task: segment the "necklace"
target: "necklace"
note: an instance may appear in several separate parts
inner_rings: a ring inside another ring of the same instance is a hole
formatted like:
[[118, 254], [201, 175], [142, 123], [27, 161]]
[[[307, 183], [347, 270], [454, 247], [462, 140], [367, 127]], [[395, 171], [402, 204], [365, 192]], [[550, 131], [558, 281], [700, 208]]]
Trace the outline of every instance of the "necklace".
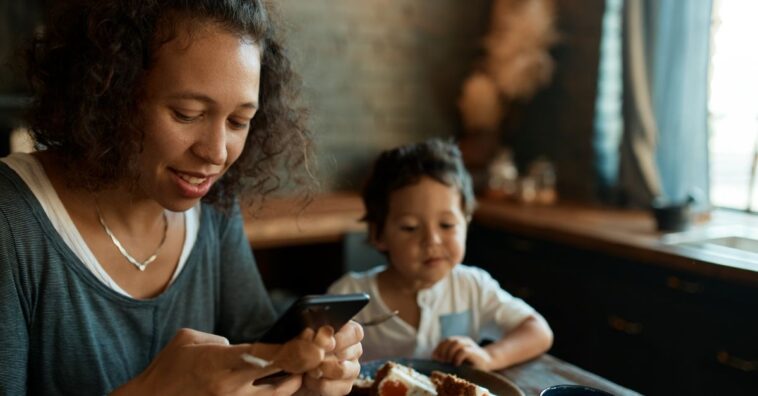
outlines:
[[168, 223], [165, 209], [163, 212], [163, 217], [164, 223], [163, 236], [158, 247], [152, 255], [142, 262], [140, 262], [130, 255], [126, 250], [107, 225], [99, 209], [97, 203], [95, 206], [99, 221], [104, 230], [118, 250], [129, 262], [141, 271], [144, 271], [148, 265], [156, 259], [158, 254], [166, 239]]

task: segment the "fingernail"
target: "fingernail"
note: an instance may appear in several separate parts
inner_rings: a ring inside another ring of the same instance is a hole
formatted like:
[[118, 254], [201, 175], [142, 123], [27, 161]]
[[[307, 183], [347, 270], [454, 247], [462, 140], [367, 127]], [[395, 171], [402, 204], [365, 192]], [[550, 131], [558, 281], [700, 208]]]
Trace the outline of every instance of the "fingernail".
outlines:
[[255, 366], [262, 367], [264, 367], [270, 364], [270, 362], [260, 358], [248, 353], [243, 353], [241, 356], [242, 360], [246, 362]]
[[323, 373], [321, 369], [316, 368], [316, 369], [309, 371], [308, 373], [312, 378], [316, 379], [320, 379], [323, 375]]

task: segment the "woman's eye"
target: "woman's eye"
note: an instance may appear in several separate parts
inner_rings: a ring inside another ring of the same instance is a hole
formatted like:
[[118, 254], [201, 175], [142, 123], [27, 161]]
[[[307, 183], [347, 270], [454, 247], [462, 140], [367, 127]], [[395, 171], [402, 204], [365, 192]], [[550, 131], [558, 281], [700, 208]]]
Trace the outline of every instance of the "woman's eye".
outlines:
[[440, 226], [444, 229], [450, 229], [455, 227], [457, 225], [454, 223], [441, 223]]
[[189, 123], [195, 121], [200, 116], [194, 116], [188, 115], [178, 111], [174, 111], [174, 117], [179, 121], [185, 123]]
[[236, 121], [232, 119], [229, 119], [228, 122], [232, 129], [239, 130], [243, 130], [248, 128], [249, 126], [249, 122], [242, 122]]
[[400, 228], [402, 231], [411, 232], [415, 231], [416, 227], [414, 226], [402, 225], [404, 226], [400, 226]]

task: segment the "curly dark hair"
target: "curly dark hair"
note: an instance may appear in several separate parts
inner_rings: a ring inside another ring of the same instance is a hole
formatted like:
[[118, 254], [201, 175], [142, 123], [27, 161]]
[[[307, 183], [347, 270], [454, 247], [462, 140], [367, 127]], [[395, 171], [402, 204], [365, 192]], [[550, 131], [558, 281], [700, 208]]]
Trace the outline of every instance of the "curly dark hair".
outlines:
[[416, 183], [424, 176], [429, 177], [445, 185], [457, 188], [461, 194], [461, 204], [464, 215], [469, 219], [472, 214], [476, 205], [471, 176], [465, 168], [460, 150], [454, 143], [437, 138], [433, 138], [419, 143], [409, 144], [382, 152], [375, 162], [362, 192], [362, 196], [366, 211], [363, 221], [368, 222], [373, 237], [378, 237], [382, 235], [389, 209], [389, 202], [390, 194], [399, 189]]
[[[178, 23], [188, 18], [192, 21], [217, 23], [234, 34], [254, 39], [261, 47], [260, 107], [252, 123], [242, 154], [203, 200], [227, 209], [237, 197], [265, 196], [290, 180], [301, 186], [316, 184], [309, 168], [312, 139], [305, 123], [305, 111], [296, 105], [300, 81], [293, 71], [266, 4], [261, 0], [68, 0], [60, 2], [47, 21], [45, 31], [36, 37], [26, 53], [27, 76], [35, 97], [27, 119], [38, 147], [53, 150], [65, 172], [75, 177], [69, 177], [71, 185], [95, 191], [121, 181], [136, 179], [135, 158], [142, 149], [143, 134], [140, 125], [138, 106], [144, 86], [143, 79], [153, 64], [156, 50], [176, 36]], [[287, 170], [287, 179], [278, 176], [281, 170]]]

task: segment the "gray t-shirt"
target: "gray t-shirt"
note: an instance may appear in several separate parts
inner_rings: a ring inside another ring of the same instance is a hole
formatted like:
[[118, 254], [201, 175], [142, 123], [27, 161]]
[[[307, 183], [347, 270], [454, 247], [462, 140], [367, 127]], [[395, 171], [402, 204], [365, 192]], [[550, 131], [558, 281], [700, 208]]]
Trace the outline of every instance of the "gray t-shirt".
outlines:
[[120, 294], [104, 285], [87, 270], [56, 232], [39, 203], [24, 183], [7, 165], [0, 163], [0, 338], [0, 395], [33, 394], [101, 395], [109, 392], [138, 375], [182, 327], [226, 336], [233, 343], [254, 341], [274, 322], [275, 314], [262, 282], [245, 235], [241, 216], [238, 209], [227, 215], [207, 205], [203, 205], [198, 236], [185, 267], [171, 286], [159, 296], [148, 300], [136, 300]]

